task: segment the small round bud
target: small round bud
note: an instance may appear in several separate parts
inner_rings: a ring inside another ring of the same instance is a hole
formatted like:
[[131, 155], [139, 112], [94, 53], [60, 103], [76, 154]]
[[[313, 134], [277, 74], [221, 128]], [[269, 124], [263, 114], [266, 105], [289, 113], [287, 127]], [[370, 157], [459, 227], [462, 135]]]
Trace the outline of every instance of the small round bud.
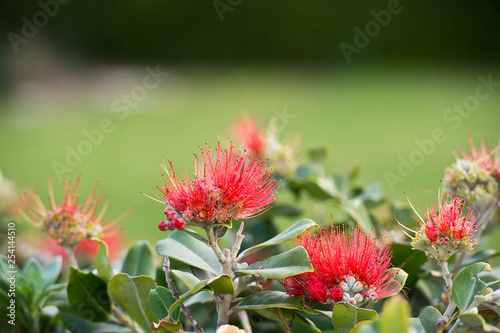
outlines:
[[167, 229], [167, 224], [165, 220], [161, 220], [158, 226], [158, 227], [160, 231], [166, 231]]
[[362, 291], [363, 289], [363, 284], [361, 282], [357, 281], [356, 281], [351, 289], [352, 292], [354, 293], [358, 293]]
[[344, 292], [349, 292], [350, 290], [350, 289], [347, 284], [348, 283], [342, 282], [338, 285], [340, 289]]

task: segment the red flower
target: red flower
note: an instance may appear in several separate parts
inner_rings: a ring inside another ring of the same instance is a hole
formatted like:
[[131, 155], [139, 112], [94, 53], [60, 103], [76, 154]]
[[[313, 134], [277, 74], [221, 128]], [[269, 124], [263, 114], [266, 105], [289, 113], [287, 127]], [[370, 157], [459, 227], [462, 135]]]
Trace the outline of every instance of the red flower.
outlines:
[[264, 156], [265, 151], [266, 147], [266, 141], [264, 133], [260, 132], [255, 117], [243, 116], [233, 124], [233, 132], [237, 139], [240, 143], [252, 156], [256, 157], [260, 157]]
[[[60, 246], [58, 242], [50, 237], [45, 237], [40, 244], [36, 245], [37, 249], [46, 257], [53, 258], [57, 256], [61, 256], [64, 263], [68, 263], [68, 255], [66, 250], [64, 247]], [[108, 246], [109, 254], [111, 261], [118, 259], [123, 249], [123, 238], [121, 233], [116, 230], [111, 230], [106, 235], [101, 238]], [[74, 251], [76, 257], [87, 262], [93, 262], [97, 253], [98, 247], [98, 243], [90, 239], [85, 239], [77, 245]]]
[[[481, 140], [481, 148], [478, 152], [474, 146], [473, 141], [471, 136], [469, 134], [469, 142], [471, 153], [469, 154], [461, 149], [462, 156], [466, 160], [475, 163], [482, 169], [488, 173], [500, 178], [500, 155], [497, 154], [496, 158], [493, 160], [493, 153], [490, 147], [486, 143], [484, 139]], [[495, 149], [497, 152], [500, 146]], [[459, 158], [457, 155], [456, 157], [457, 161]]]
[[341, 301], [360, 306], [374, 302], [381, 298], [388, 296], [400, 289], [399, 283], [394, 283], [397, 270], [391, 270], [391, 256], [390, 246], [383, 245], [381, 241], [357, 228], [351, 229], [333, 227], [329, 229], [324, 229], [314, 236], [309, 232], [298, 237], [295, 246], [303, 246], [308, 253], [314, 271], [287, 278], [281, 282], [289, 294], [302, 295], [312, 302], [319, 302], [323, 304], [331, 305]]
[[49, 201], [50, 207], [47, 209], [37, 194], [32, 191], [25, 192], [18, 205], [18, 211], [27, 221], [44, 231], [61, 245], [66, 246], [75, 246], [85, 239], [93, 237], [101, 237], [103, 229], [101, 221], [107, 206], [106, 204], [97, 215], [97, 209], [103, 199], [99, 197], [94, 200], [98, 185], [97, 184], [84, 204], [78, 204], [78, 189], [80, 181], [79, 176], [72, 191], [71, 188], [71, 180], [65, 181], [65, 194], [64, 199], [60, 205], [56, 204], [51, 180], [49, 178]]
[[176, 175], [171, 162], [168, 170], [165, 164], [161, 165], [166, 173], [164, 177], [166, 182], [160, 190], [163, 194], [162, 198], [167, 206], [164, 211], [165, 220], [160, 222], [159, 229], [163, 231], [175, 229], [183, 229], [187, 223], [207, 222], [224, 223], [232, 219], [245, 219], [254, 217], [270, 209], [269, 204], [274, 201], [278, 182], [274, 180], [265, 162], [251, 157], [238, 150], [232, 145], [226, 150], [217, 144], [215, 159], [210, 148], [201, 149], [201, 159], [195, 156], [195, 180], [190, 180], [186, 173], [182, 180]]
[[420, 221], [416, 219], [421, 225], [422, 230], [424, 231], [431, 244], [441, 243], [443, 245], [447, 245], [449, 240], [458, 241], [471, 241], [478, 226], [475, 226], [478, 217], [472, 217], [473, 212], [471, 209], [468, 214], [464, 215], [465, 203], [466, 199], [460, 199], [457, 192], [455, 198], [451, 200], [451, 195], [447, 194], [447, 199], [450, 203], [444, 203], [440, 198], [439, 205], [437, 212], [434, 203], [426, 213], [426, 221]]

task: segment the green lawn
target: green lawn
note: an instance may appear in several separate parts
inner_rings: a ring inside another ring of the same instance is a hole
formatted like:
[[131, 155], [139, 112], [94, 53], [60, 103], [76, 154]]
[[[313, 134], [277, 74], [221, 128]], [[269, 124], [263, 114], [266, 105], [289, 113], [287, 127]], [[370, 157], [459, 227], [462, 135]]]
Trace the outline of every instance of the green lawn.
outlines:
[[[480, 83], [478, 76], [486, 78], [491, 74], [494, 81], [500, 81], [500, 69], [473, 67], [462, 68], [365, 66], [323, 69], [321, 70], [260, 68], [197, 70], [172, 69], [169, 76], [123, 119], [119, 117], [122, 113], [113, 113], [110, 106], [113, 101], [142, 82], [142, 78], [123, 83], [119, 89], [99, 92], [97, 97], [87, 91], [64, 93], [32, 98], [30, 94], [15, 95], [2, 103], [0, 115], [0, 168], [6, 176], [16, 181], [21, 188], [32, 187], [45, 197], [47, 175], [57, 179], [53, 162], [66, 164], [67, 146], [74, 149], [86, 138], [83, 133], [99, 127], [101, 121], [107, 117], [111, 131], [104, 134], [100, 143], [91, 147], [89, 152], [67, 175], [73, 178], [82, 173], [81, 193], [85, 196], [98, 179], [101, 183], [101, 189], [110, 202], [107, 218], [114, 219], [131, 206], [136, 208], [120, 225], [126, 232], [128, 240], [148, 239], [154, 242], [163, 236], [156, 227], [163, 216], [161, 205], [143, 196], [140, 192], [152, 192], [160, 184], [161, 170], [156, 163], [170, 157], [179, 171], [192, 168], [192, 155], [205, 141], [214, 147], [216, 140], [229, 141], [229, 126], [241, 111], [256, 115], [262, 125], [277, 111], [291, 115], [282, 122], [284, 135], [301, 135], [303, 143], [303, 155], [311, 145], [326, 144], [330, 152], [326, 167], [329, 174], [345, 170], [352, 161], [359, 161], [362, 165], [362, 183], [381, 182], [386, 193], [404, 202], [404, 190], [418, 209], [434, 201], [443, 169], [453, 161], [452, 151], [468, 147], [467, 135], [471, 134], [477, 143], [482, 136], [492, 145], [496, 145], [500, 137], [500, 87], [493, 87], [489, 97], [462, 114], [446, 111], [456, 104], [475, 101], [472, 97]], [[401, 159], [409, 160], [410, 156], [420, 164], [389, 186], [386, 174], [398, 175]], [[440, 131], [438, 143], [429, 144], [435, 130]], [[423, 154], [414, 140], [428, 143]], [[62, 186], [56, 183], [56, 196], [62, 192]], [[483, 95], [489, 91], [479, 88]]]

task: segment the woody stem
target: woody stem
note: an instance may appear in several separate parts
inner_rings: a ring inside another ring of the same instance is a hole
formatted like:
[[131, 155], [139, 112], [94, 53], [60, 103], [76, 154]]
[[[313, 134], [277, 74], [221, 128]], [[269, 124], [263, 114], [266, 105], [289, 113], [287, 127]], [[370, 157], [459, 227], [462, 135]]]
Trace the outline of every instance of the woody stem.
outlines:
[[71, 265], [75, 267], [77, 269], [79, 269], [78, 262], [76, 259], [76, 257], [74, 251], [75, 246], [67, 246], [65, 247], [68, 257], [68, 266]]
[[449, 302], [447, 307], [444, 313], [437, 323], [436, 327], [438, 333], [442, 332], [443, 330], [449, 322], [453, 313], [456, 308], [456, 304], [452, 298], [452, 284], [453, 286], [452, 276], [448, 268], [448, 263], [445, 261], [438, 261], [438, 264], [441, 268], [443, 272], [443, 278], [446, 284], [446, 290], [448, 297]]
[[[214, 234], [213, 227], [205, 229], [207, 236], [208, 242], [218, 259], [223, 268], [223, 274], [227, 275], [231, 277], [232, 268], [233, 262], [231, 255], [231, 251], [228, 249], [221, 250], [218, 244]], [[229, 318], [231, 306], [233, 299], [233, 295], [229, 294], [223, 294], [218, 296], [217, 297], [217, 306], [218, 318], [217, 327], [229, 323]]]
[[[176, 302], [179, 298], [179, 295], [176, 288], [171, 276], [170, 271], [170, 261], [168, 256], [165, 256], [163, 266], [163, 270], [165, 274], [168, 288]], [[193, 317], [191, 313], [184, 304], [180, 304], [180, 308], [191, 324], [195, 330], [196, 333], [202, 333], [204, 332], [197, 322]]]

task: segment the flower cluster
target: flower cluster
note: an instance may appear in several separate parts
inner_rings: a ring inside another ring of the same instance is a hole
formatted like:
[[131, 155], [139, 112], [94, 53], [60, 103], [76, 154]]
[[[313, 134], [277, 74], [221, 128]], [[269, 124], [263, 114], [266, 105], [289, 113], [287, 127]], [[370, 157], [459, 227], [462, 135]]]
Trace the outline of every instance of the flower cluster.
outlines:
[[33, 191], [25, 192], [18, 205], [18, 211], [27, 221], [39, 228], [64, 247], [74, 247], [87, 238], [98, 237], [102, 237], [103, 231], [101, 220], [105, 212], [107, 205], [105, 205], [97, 215], [98, 207], [103, 199], [99, 197], [94, 200], [98, 185], [96, 185], [84, 204], [78, 204], [78, 189], [80, 181], [79, 176], [72, 191], [71, 188], [71, 180], [65, 181], [65, 194], [64, 199], [60, 205], [56, 204], [53, 192], [52, 184], [49, 178], [49, 208], [46, 208], [39, 196]]
[[440, 198], [437, 211], [433, 203], [431, 207], [425, 214], [425, 220], [419, 216], [420, 220], [412, 217], [420, 223], [421, 229], [417, 231], [412, 239], [412, 246], [416, 249], [428, 252], [438, 260], [446, 260], [456, 253], [470, 251], [474, 244], [474, 232], [479, 228], [475, 224], [478, 218], [474, 216], [472, 210], [468, 210], [467, 214], [464, 210], [469, 209], [465, 207], [466, 199], [461, 199], [458, 194], [458, 189], [454, 198], [448, 193], [446, 203]]
[[170, 169], [165, 164], [161, 165], [166, 174], [163, 175], [166, 181], [159, 189], [163, 195], [159, 196], [167, 206], [164, 210], [165, 220], [160, 222], [159, 229], [163, 231], [176, 229], [181, 230], [187, 225], [205, 226], [211, 223], [225, 224], [232, 219], [245, 219], [257, 216], [269, 209], [269, 204], [274, 201], [278, 183], [273, 178], [265, 162], [239, 151], [232, 145], [226, 150], [217, 143], [215, 159], [210, 148], [201, 149], [201, 159], [195, 155], [195, 180], [190, 180], [187, 173], [182, 180], [177, 176], [170, 161]]
[[391, 269], [390, 263], [392, 256], [390, 247], [383, 244], [381, 240], [370, 235], [357, 228], [351, 229], [334, 227], [321, 231], [313, 236], [310, 231], [298, 237], [295, 246], [303, 246], [308, 253], [314, 271], [286, 278], [282, 283], [289, 295], [301, 295], [313, 302], [318, 302], [330, 306], [340, 302], [347, 302], [358, 307], [370, 305], [380, 299], [391, 295], [400, 289], [400, 283], [395, 279], [398, 272], [396, 268]]
[[277, 137], [274, 129], [278, 129], [277, 118], [272, 118], [266, 130], [260, 130], [254, 117], [242, 116], [239, 120], [233, 123], [232, 131], [241, 146], [243, 146], [251, 156], [256, 157], [265, 158], [269, 160], [269, 164], [274, 171], [286, 175], [292, 175], [296, 170], [298, 165], [296, 161], [299, 149], [300, 140], [296, 138], [285, 144], [279, 141]]
[[472, 138], [469, 135], [470, 150], [470, 154], [461, 149], [462, 157], [455, 155], [456, 162], [445, 169], [445, 189], [453, 194], [459, 188], [459, 193], [461, 197], [468, 196], [470, 202], [472, 202], [485, 193], [492, 195], [498, 195], [500, 176], [500, 154], [498, 154], [499, 146], [492, 151], [483, 139], [481, 143], [481, 149], [477, 150], [473, 144]]

